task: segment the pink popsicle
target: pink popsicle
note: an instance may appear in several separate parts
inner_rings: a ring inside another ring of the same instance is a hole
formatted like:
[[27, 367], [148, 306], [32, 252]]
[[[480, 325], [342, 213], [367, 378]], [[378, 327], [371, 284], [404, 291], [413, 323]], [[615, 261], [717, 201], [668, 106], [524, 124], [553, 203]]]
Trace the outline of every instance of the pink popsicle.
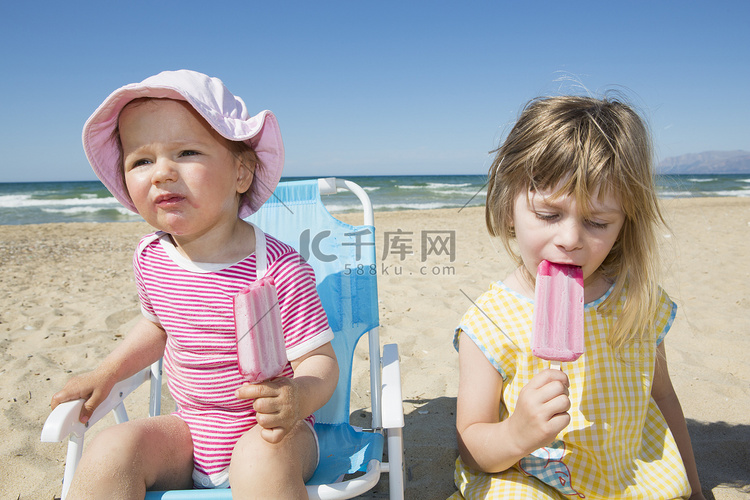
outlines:
[[287, 360], [276, 289], [272, 278], [264, 277], [243, 289], [234, 298], [234, 315], [237, 340], [239, 370], [245, 379], [251, 382], [258, 382], [278, 376], [287, 364]]
[[532, 353], [539, 358], [556, 362], [568, 362], [577, 360], [583, 352], [584, 344], [583, 318], [584, 300], [584, 290], [582, 269], [576, 266], [552, 263], [545, 260], [539, 264], [536, 277], [535, 300], [532, 328]]

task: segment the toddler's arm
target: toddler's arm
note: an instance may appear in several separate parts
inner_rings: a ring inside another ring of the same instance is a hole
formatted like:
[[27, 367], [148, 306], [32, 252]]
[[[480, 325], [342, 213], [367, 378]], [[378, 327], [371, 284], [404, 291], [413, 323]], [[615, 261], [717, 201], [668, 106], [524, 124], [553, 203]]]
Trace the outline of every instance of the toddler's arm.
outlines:
[[281, 377], [255, 384], [244, 383], [236, 392], [237, 397], [243, 399], [255, 399], [254, 406], [258, 423], [262, 428], [261, 434], [266, 441], [273, 443], [279, 443], [296, 423], [310, 415], [324, 405], [331, 397], [338, 381], [338, 366], [333, 347], [328, 343], [291, 362], [294, 373], [293, 379]]
[[81, 411], [80, 422], [86, 423], [95, 409], [108, 396], [113, 384], [128, 377], [156, 361], [163, 355], [167, 337], [163, 329], [159, 326], [145, 318], [141, 318], [122, 343], [109, 354], [94, 370], [71, 378], [60, 391], [53, 395], [51, 403], [53, 409], [58, 405], [64, 402], [79, 399], [86, 399]]
[[500, 406], [502, 402], [503, 379], [468, 335], [462, 334], [459, 338], [459, 360], [460, 374], [457, 410], [457, 430], [459, 451], [464, 462], [473, 469], [489, 473], [499, 472], [507, 469], [534, 450], [551, 443], [556, 436], [570, 422], [570, 416], [566, 413], [570, 406], [567, 375], [558, 370], [546, 370], [536, 375], [520, 392], [515, 412], [500, 422]]
[[664, 417], [672, 433], [684, 464], [692, 491], [691, 500], [705, 500], [702, 492], [691, 442], [683, 412], [677, 396], [672, 385], [668, 368], [663, 340], [658, 348], [654, 379], [651, 394]]

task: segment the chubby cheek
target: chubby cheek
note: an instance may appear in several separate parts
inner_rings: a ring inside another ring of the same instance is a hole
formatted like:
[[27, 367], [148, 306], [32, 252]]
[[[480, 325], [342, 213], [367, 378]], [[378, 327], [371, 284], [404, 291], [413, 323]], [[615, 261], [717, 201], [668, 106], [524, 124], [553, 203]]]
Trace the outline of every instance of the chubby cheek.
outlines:
[[585, 265], [583, 269], [584, 273], [584, 280], [589, 279], [587, 278], [597, 272], [603, 262], [609, 255], [613, 247], [614, 242], [610, 241], [602, 241], [590, 247], [589, 257], [587, 265]]
[[145, 208], [145, 202], [147, 198], [148, 191], [148, 187], [143, 185], [145, 184], [134, 175], [125, 175], [125, 186], [132, 201], [139, 213]]
[[152, 183], [144, 176], [140, 176], [133, 174], [125, 178], [126, 182], [126, 186], [129, 195], [138, 213], [152, 226], [162, 229], [159, 225], [162, 221], [158, 220], [160, 213], [158, 207], [152, 201], [151, 195]]
[[516, 243], [520, 254], [524, 261], [525, 265], [529, 268], [533, 268], [533, 274], [535, 275], [537, 266], [543, 259], [543, 255], [547, 244], [545, 240], [541, 238], [534, 237], [534, 233], [528, 232], [530, 233], [523, 232], [523, 234], [516, 237]]

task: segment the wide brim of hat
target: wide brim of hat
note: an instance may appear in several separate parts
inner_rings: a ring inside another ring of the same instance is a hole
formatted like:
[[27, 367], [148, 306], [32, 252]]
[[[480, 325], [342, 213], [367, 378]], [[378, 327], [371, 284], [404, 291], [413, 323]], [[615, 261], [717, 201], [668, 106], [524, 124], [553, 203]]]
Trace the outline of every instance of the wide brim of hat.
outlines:
[[136, 208], [129, 196], [120, 171], [120, 150], [114, 134], [121, 110], [132, 100], [145, 97], [164, 98], [186, 101], [221, 135], [230, 141], [246, 141], [257, 154], [261, 164], [257, 166], [251, 186], [241, 199], [238, 215], [242, 219], [256, 212], [271, 196], [281, 177], [284, 163], [284, 147], [277, 119], [271, 111], [266, 110], [246, 119], [219, 115], [202, 103], [198, 102], [171, 86], [132, 84], [116, 90], [102, 103], [86, 122], [83, 129], [83, 144], [86, 155], [96, 175], [118, 201], [126, 208], [137, 213]]

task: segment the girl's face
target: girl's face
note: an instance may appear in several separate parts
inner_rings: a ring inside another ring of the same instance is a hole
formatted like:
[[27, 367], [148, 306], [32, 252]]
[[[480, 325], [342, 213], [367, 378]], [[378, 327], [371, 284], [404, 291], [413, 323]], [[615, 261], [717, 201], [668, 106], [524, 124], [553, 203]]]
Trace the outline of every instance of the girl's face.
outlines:
[[239, 195], [248, 189], [252, 180], [252, 174], [230, 150], [226, 141], [213, 130], [187, 102], [163, 99], [155, 99], [125, 107], [120, 115], [119, 126], [126, 186], [133, 202], [139, 213], [149, 224], [174, 236], [199, 236], [223, 223], [233, 224], [237, 221]]
[[536, 277], [537, 267], [542, 260], [559, 263], [576, 265], [582, 267], [586, 291], [586, 301], [593, 300], [605, 292], [610, 285], [597, 271], [609, 253], [616, 241], [626, 218], [618, 200], [611, 196], [598, 197], [598, 192], [594, 193], [590, 213], [584, 216], [579, 208], [574, 197], [566, 195], [552, 199], [556, 190], [551, 190], [520, 192], [514, 203], [513, 224], [523, 265], [531, 277]]

